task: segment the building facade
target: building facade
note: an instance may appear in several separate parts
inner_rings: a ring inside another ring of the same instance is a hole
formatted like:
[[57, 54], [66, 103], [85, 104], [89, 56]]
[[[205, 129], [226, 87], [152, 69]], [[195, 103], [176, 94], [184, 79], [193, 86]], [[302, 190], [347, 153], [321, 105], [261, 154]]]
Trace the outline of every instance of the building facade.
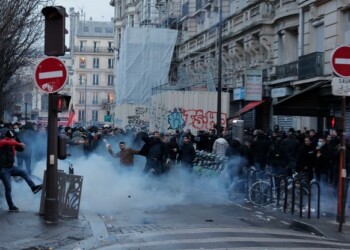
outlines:
[[[222, 91], [229, 92], [232, 97], [230, 103], [230, 116], [235, 119], [244, 119], [246, 127], [270, 129], [278, 124], [286, 130], [291, 127], [301, 129], [305, 127], [322, 130], [327, 129], [327, 116], [340, 114], [341, 97], [332, 95], [331, 81], [334, 76], [330, 63], [331, 52], [339, 45], [350, 45], [350, 1], [342, 0], [230, 0], [212, 1], [208, 0], [166, 1], [111, 0], [110, 4], [116, 9], [114, 23], [116, 31], [115, 42], [117, 48], [126, 27], [140, 27], [144, 26], [165, 27], [178, 30], [179, 34], [169, 74], [169, 85], [182, 87], [187, 84], [192, 89], [199, 85], [211, 86], [214, 82], [217, 88], [219, 71], [221, 73]], [[218, 52], [219, 40], [221, 45], [221, 60]]]
[[113, 107], [115, 103], [114, 76], [113, 70], [115, 61], [114, 30], [113, 22], [102, 22], [89, 20], [85, 20], [85, 17], [81, 18], [80, 13], [71, 8], [69, 13], [70, 21], [70, 53], [72, 61], [72, 66], [73, 70], [72, 75], [73, 83], [71, 104], [72, 102], [75, 112], [75, 125], [89, 126], [105, 124], [112, 124], [113, 116]]

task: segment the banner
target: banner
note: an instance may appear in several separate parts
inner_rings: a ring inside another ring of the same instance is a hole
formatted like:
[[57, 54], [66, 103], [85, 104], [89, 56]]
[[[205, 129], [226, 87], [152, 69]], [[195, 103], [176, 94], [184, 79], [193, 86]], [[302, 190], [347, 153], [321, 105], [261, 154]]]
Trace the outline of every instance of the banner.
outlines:
[[262, 99], [263, 90], [262, 81], [262, 70], [260, 69], [247, 69], [246, 71], [244, 88], [245, 86], [245, 97], [244, 99], [248, 101], [261, 101]]

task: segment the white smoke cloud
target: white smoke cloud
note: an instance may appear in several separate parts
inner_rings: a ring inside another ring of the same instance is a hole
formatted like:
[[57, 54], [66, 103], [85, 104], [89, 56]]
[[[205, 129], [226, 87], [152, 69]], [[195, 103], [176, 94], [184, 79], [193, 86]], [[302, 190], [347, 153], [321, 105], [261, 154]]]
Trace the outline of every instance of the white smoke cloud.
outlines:
[[[111, 211], [122, 211], [136, 209], [165, 209], [167, 206], [185, 204], [202, 204], [225, 203], [227, 200], [225, 183], [221, 177], [206, 177], [188, 173], [177, 166], [166, 174], [159, 176], [155, 176], [151, 173], [146, 175], [142, 173], [145, 163], [145, 158], [141, 156], [135, 156], [135, 165], [131, 171], [119, 165], [119, 160], [111, 157], [107, 154], [92, 154], [88, 157], [70, 158], [64, 161], [59, 161], [58, 168], [68, 173], [69, 162], [73, 163], [75, 175], [83, 176], [83, 182], [80, 206], [80, 211], [106, 212]], [[23, 182], [19, 183], [13, 183], [12, 188], [12, 194], [15, 205], [19, 207], [22, 211], [39, 211], [41, 196], [41, 192], [37, 194], [33, 195], [29, 187]], [[33, 169], [33, 174], [41, 178], [46, 168], [46, 161], [45, 160], [36, 164]]]

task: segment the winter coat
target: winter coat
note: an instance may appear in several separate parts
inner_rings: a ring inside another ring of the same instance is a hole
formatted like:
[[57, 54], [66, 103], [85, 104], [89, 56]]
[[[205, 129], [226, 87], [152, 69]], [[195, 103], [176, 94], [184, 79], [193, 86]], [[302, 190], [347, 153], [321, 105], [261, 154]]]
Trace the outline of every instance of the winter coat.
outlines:
[[16, 153], [16, 147], [21, 147], [19, 142], [11, 138], [5, 138], [1, 140], [0, 141], [0, 168], [9, 168], [13, 167], [15, 159]]

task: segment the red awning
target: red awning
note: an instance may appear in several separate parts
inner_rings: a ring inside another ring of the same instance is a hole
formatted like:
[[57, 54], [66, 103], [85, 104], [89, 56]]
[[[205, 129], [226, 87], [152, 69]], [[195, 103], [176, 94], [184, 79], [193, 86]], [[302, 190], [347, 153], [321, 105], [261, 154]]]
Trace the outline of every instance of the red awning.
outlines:
[[267, 100], [263, 100], [261, 101], [255, 101], [251, 102], [246, 105], [233, 115], [233, 117], [238, 117], [243, 114], [255, 108], [265, 102]]

